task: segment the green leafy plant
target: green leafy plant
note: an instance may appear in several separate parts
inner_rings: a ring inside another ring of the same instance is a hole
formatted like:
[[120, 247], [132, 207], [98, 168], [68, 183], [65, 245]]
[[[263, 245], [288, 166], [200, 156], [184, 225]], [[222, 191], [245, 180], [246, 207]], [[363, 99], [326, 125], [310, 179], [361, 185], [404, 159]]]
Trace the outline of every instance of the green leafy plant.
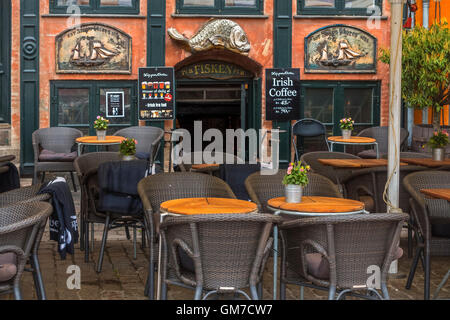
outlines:
[[305, 186], [309, 183], [307, 172], [310, 171], [310, 165], [304, 166], [301, 165], [301, 161], [296, 163], [290, 163], [290, 165], [287, 170], [287, 174], [284, 177], [282, 183], [286, 185], [291, 184]]
[[123, 155], [134, 155], [136, 152], [136, 148], [137, 142], [136, 140], [132, 138], [129, 138], [122, 141], [119, 148], [119, 152]]
[[449, 142], [449, 133], [444, 130], [442, 131], [435, 131], [433, 136], [428, 140], [427, 144], [432, 148], [445, 148]]
[[[442, 18], [442, 23], [435, 23], [428, 29], [418, 26], [409, 32], [403, 31], [402, 52], [402, 96], [408, 107], [419, 109], [423, 109], [430, 108], [433, 113], [433, 127], [435, 131], [440, 131], [441, 110], [449, 102], [450, 70], [450, 32], [448, 24], [446, 20]], [[379, 60], [386, 64], [390, 64], [390, 51], [387, 49], [381, 49]]]
[[339, 125], [342, 130], [353, 130], [354, 128], [354, 120], [353, 120], [350, 118], [344, 118], [340, 120], [340, 124]]
[[101, 130], [106, 130], [109, 124], [109, 120], [101, 116], [97, 116], [96, 120], [94, 122], [94, 129]]

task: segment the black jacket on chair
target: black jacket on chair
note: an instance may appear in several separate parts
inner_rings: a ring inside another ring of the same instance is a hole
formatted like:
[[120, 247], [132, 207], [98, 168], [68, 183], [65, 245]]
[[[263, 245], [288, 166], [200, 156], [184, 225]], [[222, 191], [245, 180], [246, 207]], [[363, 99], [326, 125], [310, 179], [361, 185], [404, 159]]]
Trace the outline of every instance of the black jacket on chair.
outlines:
[[10, 162], [4, 165], [10, 168], [9, 169], [8, 171], [1, 174], [0, 175], [0, 193], [2, 192], [6, 192], [20, 187], [20, 181], [17, 167], [12, 163]]
[[53, 212], [49, 219], [50, 231], [50, 239], [53, 240], [58, 241], [58, 251], [62, 259], [65, 259], [67, 253], [74, 254], [74, 244], [78, 242], [78, 226], [74, 203], [70, 189], [64, 178], [58, 177], [42, 186], [38, 194], [47, 193], [51, 194], [52, 198]]

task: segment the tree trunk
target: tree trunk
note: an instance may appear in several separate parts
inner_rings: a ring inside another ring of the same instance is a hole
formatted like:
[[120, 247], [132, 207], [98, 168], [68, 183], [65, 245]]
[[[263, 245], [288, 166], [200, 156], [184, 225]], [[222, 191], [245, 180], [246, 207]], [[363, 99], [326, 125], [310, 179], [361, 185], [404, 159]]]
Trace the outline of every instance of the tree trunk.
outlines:
[[441, 111], [437, 111], [434, 107], [433, 110], [433, 116], [432, 123], [434, 132], [435, 131], [440, 131], [440, 119]]

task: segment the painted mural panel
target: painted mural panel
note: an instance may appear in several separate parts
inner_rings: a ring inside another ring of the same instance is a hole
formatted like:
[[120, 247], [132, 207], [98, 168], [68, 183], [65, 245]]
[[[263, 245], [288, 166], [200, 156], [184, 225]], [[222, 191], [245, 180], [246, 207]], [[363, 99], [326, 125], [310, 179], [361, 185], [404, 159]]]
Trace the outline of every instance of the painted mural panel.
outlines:
[[83, 24], [72, 29], [67, 30], [63, 32], [56, 37], [56, 73], [120, 73], [131, 74], [131, 37], [116, 28], [102, 24], [95, 23], [93, 24]]
[[305, 38], [305, 72], [314, 73], [376, 73], [376, 50], [377, 45], [376, 38], [364, 31], [354, 27], [343, 25], [333, 25], [317, 30]]

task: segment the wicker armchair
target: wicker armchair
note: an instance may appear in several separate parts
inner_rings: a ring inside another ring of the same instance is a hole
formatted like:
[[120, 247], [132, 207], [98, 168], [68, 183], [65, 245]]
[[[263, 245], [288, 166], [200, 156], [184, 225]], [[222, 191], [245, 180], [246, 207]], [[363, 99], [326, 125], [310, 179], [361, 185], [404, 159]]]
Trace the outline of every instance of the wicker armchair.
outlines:
[[436, 235], [434, 229], [435, 225], [444, 224], [450, 224], [450, 206], [448, 202], [444, 200], [434, 199], [427, 199], [419, 190], [426, 188], [450, 188], [450, 172], [446, 171], [426, 171], [412, 173], [403, 179], [403, 185], [411, 197], [410, 200], [413, 225], [415, 232], [415, 238], [417, 242], [417, 247], [406, 286], [407, 289], [410, 289], [419, 259], [421, 259], [424, 267], [425, 276], [424, 279], [424, 297], [427, 301], [430, 297], [431, 256], [450, 256], [450, 238]]
[[[42, 172], [42, 183], [45, 177], [45, 172], [70, 172], [75, 193], [77, 191], [73, 173], [75, 170], [73, 162], [76, 156], [76, 152], [72, 152], [72, 149], [75, 144], [76, 139], [83, 136], [83, 134], [79, 129], [64, 127], [52, 127], [35, 130], [32, 135], [32, 141], [34, 153], [34, 167], [33, 184], [37, 183], [37, 177], [40, 172]], [[46, 150], [59, 154], [60, 160], [42, 161], [39, 159], [42, 150]]]
[[348, 153], [338, 152], [319, 151], [315, 152], [311, 152], [301, 155], [301, 162], [309, 165], [314, 173], [320, 174], [328, 178], [336, 184], [344, 195], [347, 195], [344, 187], [341, 182], [344, 181], [351, 175], [352, 171], [351, 169], [336, 169], [330, 166], [324, 165], [319, 162], [318, 159], [360, 159], [360, 157]]
[[104, 224], [106, 216], [102, 213], [97, 212], [95, 204], [98, 200], [99, 190], [97, 178], [97, 170], [100, 164], [109, 161], [115, 161], [120, 160], [120, 154], [117, 152], [95, 152], [84, 154], [76, 158], [74, 162], [74, 166], [80, 182], [81, 193], [80, 210], [80, 247], [85, 250], [85, 261], [89, 262], [89, 224], [93, 225], [91, 229], [92, 235], [91, 239], [94, 240], [93, 234], [94, 230], [93, 224], [96, 223]]
[[[16, 189], [6, 192], [0, 194], [0, 207], [8, 206], [13, 204], [22, 203], [42, 201], [46, 201], [50, 202], [51, 197], [48, 193], [38, 194], [41, 187], [41, 184], [25, 187]], [[42, 300], [46, 300], [46, 296], [38, 256], [38, 252], [41, 240], [44, 233], [47, 222], [47, 218], [42, 222], [32, 248], [29, 262], [31, 266], [31, 270], [35, 284], [36, 291], [38, 299]]]
[[[389, 143], [388, 138], [388, 126], [381, 126], [379, 127], [373, 127], [367, 128], [361, 131], [357, 136], [375, 138], [378, 144], [378, 150], [381, 157], [388, 152], [388, 147]], [[358, 146], [348, 146], [347, 151], [357, 155], [362, 158], [369, 158], [376, 159], [376, 151], [373, 149], [364, 150], [364, 147]], [[407, 140], [409, 133], [406, 128], [400, 128], [400, 149], [403, 149]]]
[[[282, 241], [280, 288], [280, 298], [285, 299], [286, 284], [292, 284], [328, 290], [330, 300], [334, 300], [338, 291], [338, 300], [348, 294], [359, 297], [389, 299], [386, 283], [388, 272], [391, 262], [401, 256], [402, 251], [397, 247], [403, 223], [409, 218], [407, 214], [381, 214], [362, 214], [306, 218], [283, 221], [280, 225], [280, 233]], [[369, 288], [367, 284], [369, 276], [368, 272], [370, 266], [376, 266], [380, 269], [382, 297], [374, 288]], [[367, 296], [353, 292], [362, 289], [368, 289]]]
[[[160, 128], [156, 127], [148, 126], [133, 126], [127, 128], [121, 129], [114, 133], [115, 136], [122, 136], [128, 138], [134, 138], [139, 142], [136, 146], [136, 157], [140, 159], [147, 160], [151, 161], [153, 164], [160, 148], [161, 141], [164, 135], [164, 130]], [[109, 150], [114, 151], [119, 148], [114, 146]]]
[[31, 202], [27, 203], [21, 203], [10, 206], [0, 208], [0, 265], [3, 265], [1, 272], [0, 293], [7, 293], [14, 292], [15, 300], [21, 300], [20, 280], [31, 251], [35, 243], [36, 237], [43, 221], [46, 221], [52, 212], [52, 207], [49, 203], [41, 202]]
[[[274, 175], [262, 175], [261, 172], [256, 172], [250, 175], [245, 181], [245, 186], [252, 201], [256, 203], [261, 212], [272, 212], [267, 206], [267, 201], [272, 198], [285, 196], [284, 187], [282, 183], [283, 178], [286, 174], [286, 170], [278, 170], [278, 173]], [[314, 173], [308, 173], [309, 183], [303, 190], [303, 195], [308, 195], [343, 198], [343, 197], [338, 188], [331, 180], [321, 175]]]
[[[257, 286], [262, 280], [263, 271], [274, 240], [270, 236], [273, 224], [280, 221], [280, 217], [267, 214], [210, 214], [206, 215], [182, 216], [168, 216], [160, 226], [162, 241], [162, 281], [166, 283], [195, 289], [195, 300], [206, 299], [213, 294], [240, 293], [250, 300], [250, 297], [241, 289], [250, 287], [251, 299], [256, 300], [262, 298], [258, 293]], [[179, 257], [181, 250], [193, 260], [193, 265], [183, 264]]]
[[154, 297], [154, 273], [158, 256], [158, 238], [160, 218], [159, 213], [161, 203], [169, 200], [181, 198], [200, 197], [213, 197], [230, 198], [237, 199], [229, 186], [219, 178], [199, 173], [187, 172], [175, 172], [173, 173], [163, 173], [149, 176], [141, 180], [138, 185], [138, 191], [144, 207], [144, 221], [146, 226], [149, 248], [150, 246], [150, 256], [148, 277], [145, 292], [152, 300]]

